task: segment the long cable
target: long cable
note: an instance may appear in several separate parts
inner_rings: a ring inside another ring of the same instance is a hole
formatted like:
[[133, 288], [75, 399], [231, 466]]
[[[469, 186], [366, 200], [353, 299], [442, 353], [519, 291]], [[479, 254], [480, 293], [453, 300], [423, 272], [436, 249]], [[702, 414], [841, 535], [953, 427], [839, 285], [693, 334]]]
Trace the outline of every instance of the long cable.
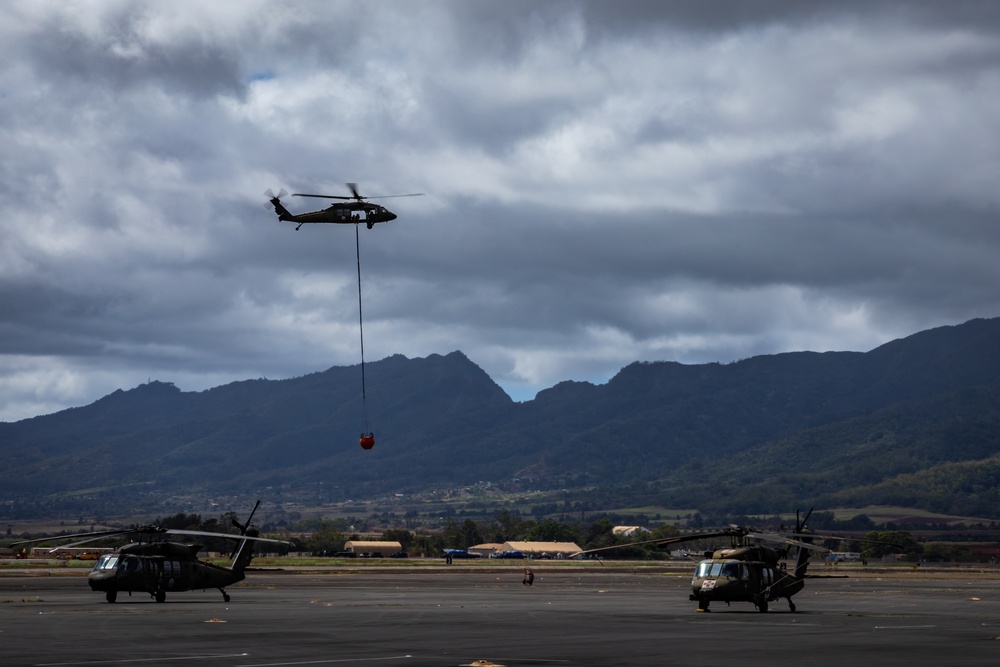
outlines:
[[364, 353], [362, 299], [361, 282], [360, 248], [359, 233], [359, 224], [355, 222], [356, 240], [356, 249], [358, 285], [359, 319], [359, 326], [361, 357], [362, 401], [364, 425], [364, 435], [371, 435], [368, 418], [365, 383], [365, 370]]

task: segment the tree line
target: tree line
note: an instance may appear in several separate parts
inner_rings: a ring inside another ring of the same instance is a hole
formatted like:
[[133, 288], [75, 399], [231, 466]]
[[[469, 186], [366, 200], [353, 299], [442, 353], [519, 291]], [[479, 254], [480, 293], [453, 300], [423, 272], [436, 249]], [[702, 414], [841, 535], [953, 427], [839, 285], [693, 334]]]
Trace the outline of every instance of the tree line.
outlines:
[[[389, 528], [382, 533], [382, 540], [399, 542], [404, 550], [414, 556], [439, 557], [445, 549], [465, 549], [483, 543], [501, 544], [511, 541], [552, 542], [572, 542], [586, 550], [629, 544], [635, 541], [665, 539], [681, 535], [677, 525], [665, 523], [639, 535], [622, 535], [614, 533], [615, 523], [606, 515], [587, 520], [546, 518], [542, 519], [526, 518], [516, 511], [502, 510], [491, 517], [479, 520], [447, 518], [440, 530], [421, 532], [400, 528]], [[948, 542], [918, 542], [908, 530], [894, 529], [877, 531], [868, 516], [860, 515], [850, 519], [836, 520], [832, 512], [817, 512], [810, 519], [811, 528], [818, 531], [867, 531], [863, 539], [840, 540], [824, 539], [823, 545], [833, 551], [859, 552], [864, 560], [877, 561], [889, 556], [911, 562], [969, 562], [989, 560], [989, 556], [974, 552], [968, 545]], [[291, 530], [301, 529], [301, 535], [281, 532], [281, 538], [292, 543], [288, 550], [319, 555], [343, 551], [346, 541], [365, 538], [353, 528], [357, 520], [337, 518], [303, 522]], [[200, 515], [179, 513], [156, 521], [165, 528], [235, 533], [232, 523], [234, 513], [227, 513], [218, 518], [203, 519]], [[602, 559], [650, 560], [667, 558], [669, 553], [654, 544], [628, 546], [602, 553]], [[694, 522], [700, 530], [733, 524], [750, 525], [751, 517], [695, 517]], [[689, 550], [711, 549], [712, 543], [692, 542]], [[783, 529], [781, 518], [776, 516], [767, 521], [776, 529]]]

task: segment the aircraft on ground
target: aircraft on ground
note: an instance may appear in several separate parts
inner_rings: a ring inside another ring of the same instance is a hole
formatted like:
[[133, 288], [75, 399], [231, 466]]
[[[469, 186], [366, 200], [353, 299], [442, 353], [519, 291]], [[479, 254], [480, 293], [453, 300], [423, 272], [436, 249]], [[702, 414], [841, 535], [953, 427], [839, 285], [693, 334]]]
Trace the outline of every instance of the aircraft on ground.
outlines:
[[[834, 539], [847, 539], [831, 536], [812, 535], [806, 525], [812, 510], [801, 519], [796, 512], [796, 528], [790, 533], [766, 533], [743, 527], [732, 527], [721, 531], [693, 534], [671, 538], [648, 540], [584, 551], [573, 555], [578, 556], [645, 544], [665, 546], [698, 540], [726, 537], [731, 541], [728, 547], [719, 547], [704, 553], [693, 574], [689, 599], [698, 603], [698, 611], [707, 612], [711, 602], [750, 602], [761, 612], [768, 611], [770, 602], [785, 598], [792, 613], [797, 609], [791, 597], [803, 589], [807, 578], [829, 578], [825, 575], [807, 575], [810, 552], [828, 553], [829, 549], [812, 543], [815, 538]], [[793, 549], [796, 550], [794, 561], [790, 566], [787, 561]], [[782, 545], [777, 548], [765, 546], [767, 542]]]
[[[115, 552], [102, 555], [88, 576], [88, 583], [93, 591], [104, 592], [107, 603], [115, 603], [120, 592], [145, 592], [162, 604], [168, 593], [197, 590], [218, 589], [227, 603], [231, 599], [225, 588], [244, 579], [246, 569], [253, 557], [254, 543], [259, 542], [289, 544], [285, 541], [259, 537], [259, 531], [249, 523], [260, 504], [258, 500], [247, 521], [241, 524], [234, 518], [233, 523], [241, 532], [234, 534], [168, 529], [155, 525], [135, 527], [128, 529], [75, 534], [18, 542], [11, 546], [58, 540], [88, 538], [63, 547], [55, 547], [51, 551], [120, 536], [135, 536], [138, 541], [122, 547]], [[223, 567], [198, 559], [197, 554], [203, 547], [198, 543], [170, 541], [166, 538], [174, 535], [230, 539], [239, 541], [230, 567]]]

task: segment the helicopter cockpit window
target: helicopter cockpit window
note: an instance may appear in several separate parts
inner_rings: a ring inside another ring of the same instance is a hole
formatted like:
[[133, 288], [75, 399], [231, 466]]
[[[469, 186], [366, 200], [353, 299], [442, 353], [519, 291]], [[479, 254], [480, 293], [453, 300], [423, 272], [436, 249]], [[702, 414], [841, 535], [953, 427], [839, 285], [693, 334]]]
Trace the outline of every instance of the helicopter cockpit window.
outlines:
[[119, 565], [119, 569], [123, 570], [127, 573], [139, 572], [140, 573], [143, 571], [142, 562], [139, 558], [133, 557], [124, 557]]
[[740, 563], [734, 562], [726, 563], [722, 562], [704, 561], [699, 564], [694, 578], [715, 577], [727, 577], [735, 579], [739, 579], [741, 575]]
[[112, 570], [116, 568], [120, 556], [113, 554], [108, 554], [100, 557], [98, 561], [95, 565], [94, 570]]
[[731, 578], [735, 579], [739, 578], [739, 563], [723, 563], [720, 574], [722, 576]]

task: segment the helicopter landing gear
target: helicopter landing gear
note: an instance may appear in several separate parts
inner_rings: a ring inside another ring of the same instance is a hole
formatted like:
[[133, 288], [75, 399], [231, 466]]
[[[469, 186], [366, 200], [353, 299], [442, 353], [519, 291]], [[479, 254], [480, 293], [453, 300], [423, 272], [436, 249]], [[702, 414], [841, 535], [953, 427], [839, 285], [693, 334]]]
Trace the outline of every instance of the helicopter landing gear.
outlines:
[[106, 592], [106, 601], [109, 603], [115, 603], [117, 598], [117, 591], [111, 590]]
[[768, 612], [768, 602], [766, 598], [762, 596], [755, 604], [759, 612], [764, 613]]
[[709, 604], [710, 604], [709, 600], [703, 599], [699, 599], [699, 605], [697, 611], [700, 612], [709, 612]]
[[225, 592], [221, 587], [220, 589], [219, 589], [223, 596], [224, 602], [229, 602], [231, 598], [230, 598], [229, 594]]
[[157, 603], [163, 603], [165, 600], [166, 594], [165, 596], [165, 591], [159, 590], [155, 592], [154, 597]]
[[370, 229], [372, 229], [374, 223], [372, 222], [368, 222], [367, 224], [367, 228]]
[[790, 610], [793, 614], [796, 610], [796, 606], [790, 597], [788, 598], [787, 598]]

